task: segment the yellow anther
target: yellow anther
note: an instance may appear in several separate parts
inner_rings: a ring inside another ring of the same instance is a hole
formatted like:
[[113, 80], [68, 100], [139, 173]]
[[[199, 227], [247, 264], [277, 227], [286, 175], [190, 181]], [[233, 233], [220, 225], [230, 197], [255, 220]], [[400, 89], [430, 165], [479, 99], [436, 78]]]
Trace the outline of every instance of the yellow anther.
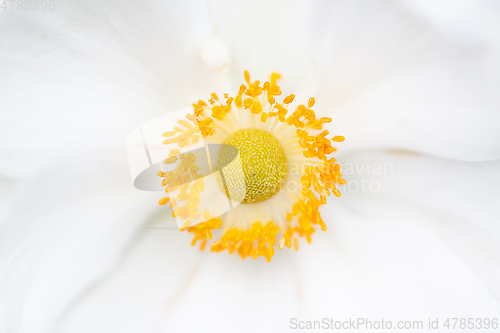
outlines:
[[[295, 131], [293, 149], [299, 149], [303, 156], [296, 154], [294, 158], [300, 158], [305, 164], [300, 178], [296, 201], [292, 203], [290, 211], [281, 211], [284, 225], [269, 221], [264, 224], [258, 221], [241, 223], [238, 227], [225, 224], [223, 218], [210, 216], [210, 211], [198, 212], [203, 192], [207, 190], [194, 154], [181, 154], [179, 149], [171, 149], [165, 162], [176, 169], [169, 171], [157, 173], [166, 192], [174, 185], [179, 189], [175, 197], [165, 197], [159, 201], [160, 206], [170, 202], [173, 217], [183, 220], [181, 229], [193, 234], [193, 245], [199, 244], [201, 250], [209, 247], [210, 251], [236, 253], [242, 258], [254, 258], [263, 257], [270, 262], [274, 254], [275, 246], [281, 249], [294, 247], [298, 251], [300, 236], [310, 243], [313, 235], [318, 228], [326, 231], [326, 225], [321, 218], [319, 207], [325, 204], [329, 195], [341, 196], [336, 186], [345, 184], [338, 164], [328, 155], [336, 151], [331, 143], [345, 141], [342, 135], [327, 139], [328, 131], [323, 129], [323, 125], [332, 121], [329, 117], [316, 118], [315, 112], [311, 109], [315, 104], [314, 97], [310, 98], [307, 105], [299, 105], [290, 115], [287, 108], [296, 96], [292, 94], [285, 97], [282, 104], [276, 103], [276, 97], [282, 94], [277, 82], [281, 76], [275, 72], [261, 87], [259, 80], [251, 82], [249, 72], [244, 71], [245, 81], [234, 98], [225, 92], [222, 102], [217, 94], [211, 93], [208, 103], [201, 100], [193, 104], [193, 112], [170, 131], [163, 134], [165, 144], [176, 144], [181, 148], [198, 142], [203, 137], [212, 136], [223, 124], [222, 133], [230, 133], [224, 143], [237, 147], [244, 176], [240, 171], [232, 178], [230, 168], [225, 170], [223, 189], [234, 183], [233, 188], [245, 188], [241, 195], [242, 203], [257, 205], [278, 193], [287, 179], [287, 157], [281, 143], [292, 145], [290, 137], [281, 142], [281, 137], [256, 128], [262, 127], [272, 131], [276, 128], [291, 126]], [[240, 117], [226, 118], [229, 112], [247, 112], [243, 119], [252, 121], [242, 123], [240, 129], [233, 132], [226, 126]], [[226, 230], [215, 241], [211, 242], [215, 235], [214, 230], [222, 227]], [[192, 220], [201, 216], [205, 221], [191, 226]], [[219, 161], [222, 155], [218, 155], [218, 164], [230, 165]], [[249, 129], [249, 124], [258, 127]], [[236, 198], [231, 190], [231, 199]], [[261, 123], [272, 122], [269, 126]]]
[[251, 107], [251, 112], [255, 114], [260, 114], [258, 113], [262, 112], [262, 107], [260, 101], [258, 99], [254, 99], [254, 100]]
[[277, 81], [277, 80], [281, 78], [281, 75], [277, 73], [272, 73], [271, 76], [271, 86], [275, 86]]
[[261, 115], [261, 122], [265, 123], [268, 117], [267, 113], [263, 112]]
[[249, 109], [252, 105], [253, 103], [253, 99], [251, 98], [246, 98], [243, 102], [243, 104], [245, 108], [245, 109]]
[[240, 95], [239, 95], [237, 96], [236, 96], [234, 100], [235, 104], [238, 108], [241, 108], [242, 106], [242, 99]]
[[159, 202], [160, 205], [164, 205], [169, 202], [170, 198], [168, 197], [164, 197], [166, 198], [162, 198]]
[[308, 108], [312, 108], [314, 106], [315, 102], [315, 98], [313, 97], [311, 97], [308, 102]]
[[288, 96], [283, 100], [283, 104], [288, 104], [292, 102], [293, 102], [293, 101], [295, 97], [295, 96], [296, 95], [292, 94]]

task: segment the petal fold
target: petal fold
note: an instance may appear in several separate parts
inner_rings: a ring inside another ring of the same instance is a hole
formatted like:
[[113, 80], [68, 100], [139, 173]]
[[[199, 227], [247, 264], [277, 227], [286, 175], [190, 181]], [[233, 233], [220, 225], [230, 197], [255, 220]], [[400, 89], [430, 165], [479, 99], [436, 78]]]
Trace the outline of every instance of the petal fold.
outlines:
[[119, 149], [99, 146], [74, 148], [70, 145], [65, 147], [59, 146], [59, 155], [53, 157], [52, 164], [42, 169], [32, 178], [24, 182], [13, 202], [0, 231], [0, 285], [2, 289], [2, 297], [0, 301], [0, 331], [8, 333], [50, 332], [63, 312], [88, 288], [111, 269], [157, 206], [158, 195], [135, 190], [124, 166], [126, 162]]
[[404, 149], [452, 159], [475, 161], [500, 159], [500, 112], [500, 102], [497, 92], [498, 88], [482, 61], [483, 57], [472, 54], [443, 38], [427, 24], [398, 3], [390, 1], [313, 1], [306, 4], [302, 21], [302, 41], [312, 58], [317, 62], [322, 81], [317, 97], [316, 109], [331, 113], [334, 119], [331, 130], [348, 138], [342, 148], [346, 151], [368, 149]]

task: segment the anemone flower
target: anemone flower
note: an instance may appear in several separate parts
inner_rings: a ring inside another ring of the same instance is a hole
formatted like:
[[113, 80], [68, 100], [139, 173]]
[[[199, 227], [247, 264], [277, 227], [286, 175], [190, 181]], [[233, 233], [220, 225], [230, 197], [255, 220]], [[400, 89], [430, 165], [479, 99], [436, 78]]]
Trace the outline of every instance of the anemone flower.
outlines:
[[[494, 33], [481, 40], [483, 30], [470, 33], [474, 43], [460, 43], [454, 33], [458, 20], [442, 25], [435, 14], [441, 11], [412, 1], [207, 1], [117, 1], [41, 2], [39, 7], [24, 1], [4, 1], [1, 15], [0, 94], [0, 167], [2, 191], [0, 242], [0, 331], [8, 333], [89, 332], [189, 332], [195, 329], [222, 332], [279, 332], [312, 329], [401, 329], [427, 331], [435, 329], [492, 331], [498, 328], [500, 286], [499, 227], [500, 143], [497, 63], [491, 55], [498, 50]], [[132, 186], [126, 152], [126, 137], [139, 126], [166, 113], [192, 106], [196, 124], [207, 120], [199, 110], [227, 104], [232, 93], [232, 110], [219, 120], [212, 139], [235, 147], [249, 156], [259, 153], [276, 157], [273, 176], [264, 176], [257, 164], [252, 190], [241, 197], [243, 204], [221, 216], [218, 227], [266, 230], [264, 249], [244, 250], [226, 240], [203, 247], [207, 237], [191, 229], [204, 250], [191, 246], [192, 234], [178, 230], [161, 193], [141, 191]], [[330, 161], [327, 168], [335, 184], [326, 191], [343, 195], [327, 201], [323, 189], [309, 197], [321, 215], [296, 215], [306, 203], [304, 193], [279, 192], [290, 175], [284, 163], [293, 160], [303, 166]], [[275, 224], [253, 227], [255, 213], [266, 223], [270, 213]], [[287, 223], [294, 223], [294, 234], [287, 234]], [[478, 19], [466, 23], [475, 27]]]

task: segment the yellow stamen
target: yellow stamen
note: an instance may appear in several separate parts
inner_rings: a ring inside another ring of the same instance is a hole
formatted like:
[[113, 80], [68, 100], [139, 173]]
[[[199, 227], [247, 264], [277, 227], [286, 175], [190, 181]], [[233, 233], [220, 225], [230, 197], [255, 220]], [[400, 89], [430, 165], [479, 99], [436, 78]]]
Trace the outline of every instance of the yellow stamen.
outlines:
[[[244, 71], [244, 81], [234, 99], [225, 92], [221, 101], [218, 94], [212, 93], [208, 102], [200, 100], [193, 104], [193, 113], [186, 115], [187, 120], [181, 120], [174, 130], [163, 133], [165, 145], [175, 143], [181, 148], [198, 142], [203, 137], [213, 136], [229, 112], [246, 112], [260, 123], [270, 123], [271, 128], [282, 126], [290, 126], [295, 129], [297, 147], [302, 150], [303, 159], [308, 161], [301, 175], [297, 198], [283, 217], [284, 221], [268, 221], [264, 225], [260, 220], [244, 225], [226, 225], [223, 218], [211, 216], [207, 210], [202, 214], [205, 221], [191, 226], [191, 217], [198, 213], [199, 195], [205, 190], [203, 180], [195, 163], [196, 157], [190, 153], [181, 155], [178, 149], [171, 150], [165, 164], [177, 163], [174, 171], [158, 172], [164, 187], [179, 186], [179, 194], [174, 198], [165, 197], [159, 202], [161, 206], [169, 202], [173, 210], [172, 216], [181, 217], [185, 221], [181, 230], [186, 230], [194, 235], [192, 245], [199, 243], [202, 251], [214, 237], [214, 230], [223, 227], [223, 233], [208, 246], [212, 252], [238, 253], [242, 258], [263, 256], [269, 262], [274, 255], [274, 247], [299, 250], [299, 238], [305, 238], [309, 244], [317, 228], [327, 231], [327, 227], [320, 215], [319, 208], [327, 203], [327, 197], [332, 194], [338, 197], [340, 193], [336, 186], [346, 184], [340, 171], [340, 165], [329, 155], [337, 150], [331, 144], [346, 140], [342, 135], [328, 138], [329, 132], [323, 129], [323, 125], [333, 120], [327, 117], [317, 118], [314, 109], [315, 101], [314, 97], [309, 98], [307, 105], [300, 105], [289, 113], [289, 105], [296, 99], [294, 94], [287, 95], [280, 103], [275, 101], [282, 93], [276, 81], [282, 77], [276, 73], [271, 74], [270, 80], [262, 84], [258, 81], [251, 82], [249, 72]], [[277, 194], [287, 179], [287, 158], [279, 137], [270, 132], [255, 128], [246, 128], [233, 132], [223, 143], [236, 147], [242, 162], [244, 177], [225, 169], [225, 184], [220, 184], [225, 190], [228, 186], [241, 189], [241, 203], [258, 205]], [[218, 165], [229, 165], [224, 159], [229, 156], [222, 147], [217, 160]], [[263, 215], [261, 221], [269, 218]], [[235, 190], [230, 192], [233, 199]]]

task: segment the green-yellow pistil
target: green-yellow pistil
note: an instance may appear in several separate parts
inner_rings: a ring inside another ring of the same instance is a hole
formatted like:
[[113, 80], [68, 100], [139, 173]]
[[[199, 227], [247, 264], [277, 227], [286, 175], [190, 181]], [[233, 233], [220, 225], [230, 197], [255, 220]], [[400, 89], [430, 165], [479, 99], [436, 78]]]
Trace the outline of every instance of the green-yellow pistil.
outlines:
[[[257, 203], [268, 199], [277, 193], [283, 185], [287, 175], [287, 163], [285, 153], [279, 141], [272, 135], [266, 131], [255, 129], [244, 129], [238, 131], [228, 138], [224, 143], [237, 148], [243, 171], [244, 177], [227, 163], [232, 154], [229, 149], [223, 148], [219, 152], [217, 161], [218, 165], [229, 165], [225, 168], [224, 175], [223, 186], [227, 194], [234, 199], [238, 198], [244, 203]], [[240, 196], [234, 192], [241, 192]]]

